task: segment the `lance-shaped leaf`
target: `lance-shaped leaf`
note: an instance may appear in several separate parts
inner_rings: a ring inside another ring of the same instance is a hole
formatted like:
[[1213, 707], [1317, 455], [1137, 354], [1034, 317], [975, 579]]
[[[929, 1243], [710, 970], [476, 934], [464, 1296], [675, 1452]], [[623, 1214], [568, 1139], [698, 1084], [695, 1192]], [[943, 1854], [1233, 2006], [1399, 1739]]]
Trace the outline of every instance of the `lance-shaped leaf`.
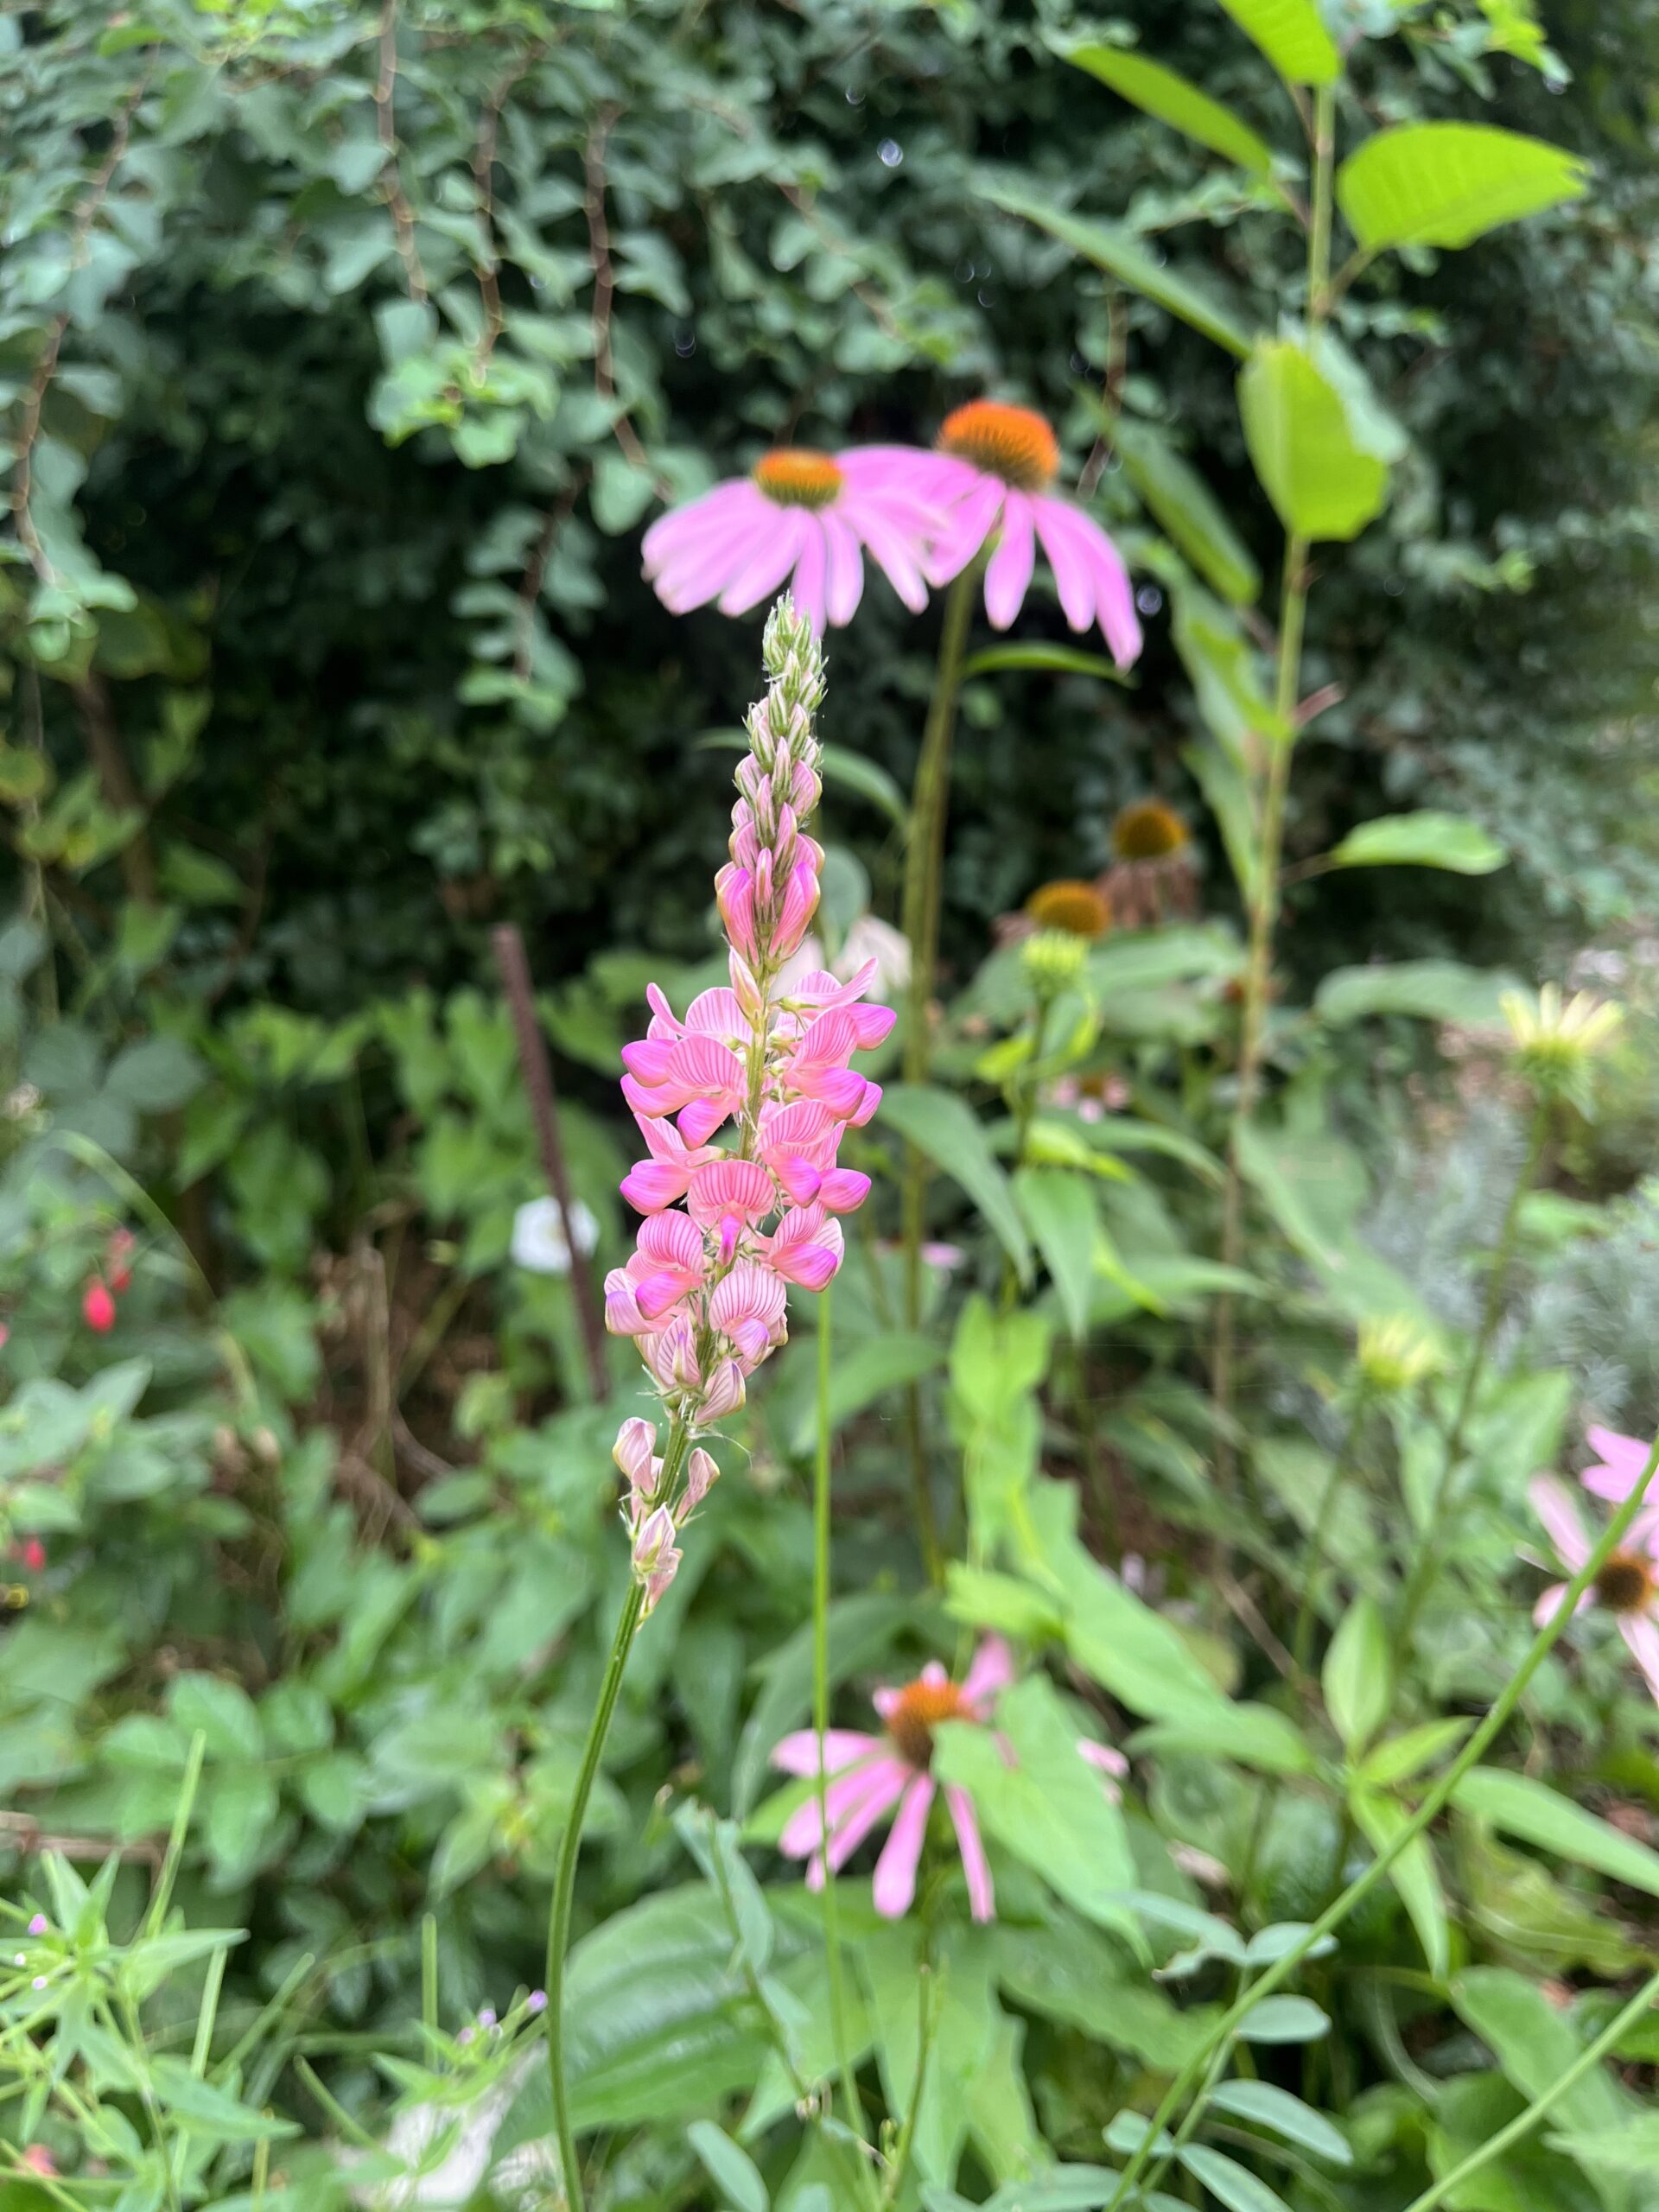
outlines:
[[1369, 252], [1401, 245], [1464, 246], [1494, 228], [1578, 197], [1586, 188], [1586, 164], [1560, 147], [1491, 125], [1428, 121], [1379, 131], [1343, 162], [1335, 184], [1338, 201], [1360, 246]]
[[1266, 178], [1271, 175], [1273, 157], [1269, 145], [1236, 115], [1174, 71], [1136, 52], [1095, 42], [1071, 48], [1064, 58], [1096, 78], [1145, 112], [1252, 173]]
[[1257, 564], [1205, 482], [1161, 435], [1147, 424], [1120, 416], [1110, 431], [1131, 484], [1171, 540], [1223, 598], [1237, 605], [1253, 602], [1260, 592], [1261, 576]]
[[1506, 864], [1507, 849], [1474, 821], [1441, 810], [1426, 810], [1416, 812], [1378, 817], [1357, 826], [1332, 851], [1331, 863], [1342, 868], [1387, 865], [1420, 865], [1469, 875], [1488, 874]]
[[1221, 5], [1283, 78], [1293, 83], [1313, 86], [1333, 83], [1340, 71], [1340, 58], [1313, 0], [1221, 0]]
[[1231, 315], [1207, 294], [1154, 258], [1141, 238], [1128, 228], [1079, 218], [1001, 179], [980, 179], [975, 189], [1001, 211], [1032, 223], [1114, 276], [1123, 287], [1148, 299], [1242, 359], [1250, 353], [1250, 333]]

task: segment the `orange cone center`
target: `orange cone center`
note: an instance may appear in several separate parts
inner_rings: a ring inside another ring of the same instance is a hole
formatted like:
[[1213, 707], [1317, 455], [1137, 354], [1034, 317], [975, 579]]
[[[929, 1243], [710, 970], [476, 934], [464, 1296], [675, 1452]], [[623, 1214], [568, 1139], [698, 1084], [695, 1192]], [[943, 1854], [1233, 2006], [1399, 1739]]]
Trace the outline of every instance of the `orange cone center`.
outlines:
[[771, 499], [780, 505], [821, 508], [833, 503], [845, 484], [843, 472], [831, 457], [806, 448], [783, 448], [767, 452], [755, 465], [752, 473], [753, 483]]
[[958, 408], [945, 418], [938, 443], [941, 450], [968, 461], [1025, 491], [1040, 491], [1052, 482], [1059, 467], [1059, 450], [1053, 431], [1046, 419], [1033, 409], [982, 399]]
[[887, 1732], [900, 1755], [918, 1771], [930, 1767], [933, 1751], [933, 1729], [944, 1721], [973, 1717], [958, 1686], [918, 1679], [904, 1687], [886, 1721]]

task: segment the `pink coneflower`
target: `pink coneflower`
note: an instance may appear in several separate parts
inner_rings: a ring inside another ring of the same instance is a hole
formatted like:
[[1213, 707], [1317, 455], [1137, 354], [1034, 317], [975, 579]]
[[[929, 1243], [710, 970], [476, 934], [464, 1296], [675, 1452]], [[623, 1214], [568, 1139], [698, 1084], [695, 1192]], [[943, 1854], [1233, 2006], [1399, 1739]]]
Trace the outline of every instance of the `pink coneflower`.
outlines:
[[939, 516], [888, 468], [858, 452], [836, 456], [791, 446], [766, 453], [746, 478], [734, 480], [658, 519], [643, 538], [644, 572], [669, 610], [679, 614], [715, 601], [726, 615], [742, 614], [789, 584], [797, 607], [817, 632], [849, 623], [862, 596], [864, 553], [867, 550], [908, 608], [919, 613], [927, 604], [923, 556], [926, 537]]
[[[912, 1904], [928, 1819], [938, 1786], [931, 1775], [934, 1728], [949, 1720], [987, 1724], [996, 1696], [1013, 1677], [1011, 1654], [1001, 1637], [982, 1641], [961, 1685], [951, 1682], [943, 1667], [932, 1662], [908, 1685], [877, 1689], [872, 1700], [885, 1726], [882, 1735], [845, 1730], [829, 1730], [824, 1739], [830, 1865], [837, 1870], [870, 1832], [892, 1815], [890, 1831], [876, 1864], [873, 1902], [883, 1917], [900, 1918]], [[945, 1785], [944, 1796], [963, 1865], [972, 1917], [983, 1923], [994, 1916], [994, 1888], [971, 1797], [960, 1787]], [[808, 1885], [820, 1887], [823, 1878], [820, 1808], [815, 1797], [798, 1809], [783, 1830], [779, 1846], [786, 1856], [809, 1858]], [[810, 1729], [785, 1738], [772, 1752], [772, 1763], [788, 1773], [815, 1777], [818, 1770], [818, 1735]]]
[[946, 418], [932, 454], [902, 448], [865, 448], [867, 456], [880, 457], [879, 480], [923, 504], [946, 509], [945, 527], [934, 532], [924, 570], [928, 582], [944, 584], [965, 569], [995, 533], [1000, 533], [985, 574], [984, 604], [992, 626], [1007, 630], [1021, 609], [1031, 583], [1038, 542], [1047, 556], [1067, 624], [1078, 633], [1097, 622], [1120, 668], [1136, 659], [1143, 640], [1125, 563], [1103, 531], [1077, 506], [1052, 491], [1060, 461], [1058, 443], [1046, 419], [1032, 409], [982, 399], [958, 408]]
[[[1599, 1604], [1614, 1616], [1617, 1627], [1641, 1669], [1656, 1700], [1659, 1700], [1659, 1504], [1640, 1510], [1630, 1527], [1625, 1544], [1611, 1554], [1577, 1603], [1578, 1611]], [[1531, 1502], [1569, 1575], [1580, 1570], [1593, 1549], [1573, 1501], [1565, 1487], [1549, 1476], [1538, 1476], [1529, 1487]], [[1534, 1611], [1539, 1625], [1554, 1618], [1565, 1599], [1567, 1585], [1560, 1581], [1544, 1592]]]
[[1590, 1492], [1613, 1503], [1624, 1502], [1644, 1473], [1652, 1449], [1649, 1441], [1621, 1434], [1593, 1423], [1586, 1427], [1586, 1440], [1599, 1459], [1584, 1471], [1580, 1479]]

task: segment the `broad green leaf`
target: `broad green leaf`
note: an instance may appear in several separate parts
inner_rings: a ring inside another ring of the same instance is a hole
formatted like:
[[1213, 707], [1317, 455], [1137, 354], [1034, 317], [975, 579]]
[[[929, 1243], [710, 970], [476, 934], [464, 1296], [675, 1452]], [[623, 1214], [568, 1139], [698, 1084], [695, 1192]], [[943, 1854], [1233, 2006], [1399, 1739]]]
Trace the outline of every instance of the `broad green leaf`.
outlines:
[[1388, 1634], [1378, 1606], [1367, 1596], [1354, 1599], [1331, 1643], [1322, 1668], [1321, 1688], [1327, 1709], [1351, 1758], [1362, 1750], [1387, 1716], [1390, 1703], [1391, 1684]]
[[1253, 2043], [1273, 2044], [1305, 2043], [1320, 2039], [1328, 2032], [1331, 2024], [1328, 2016], [1312, 2000], [1300, 1996], [1275, 1994], [1262, 1999], [1246, 2016], [1237, 2031], [1243, 2040]]
[[[991, 1945], [979, 1929], [957, 1929], [946, 1938], [927, 1984], [921, 1982], [918, 1930], [903, 1923], [860, 1946], [859, 1959], [868, 1985], [876, 2027], [876, 2050], [887, 2108], [909, 2114], [915, 2101], [912, 2154], [922, 2176], [945, 2183], [951, 2179], [967, 2127], [973, 2082], [994, 2049], [1003, 2020], [991, 1977]], [[916, 2085], [922, 2060], [920, 1998], [925, 1987], [931, 2031], [918, 2101]]]
[[964, 1100], [942, 1089], [901, 1084], [887, 1087], [879, 1112], [881, 1122], [914, 1145], [963, 1188], [999, 1238], [1024, 1283], [1029, 1283], [1032, 1269], [1032, 1244], [1014, 1200], [1009, 1179], [992, 1154], [982, 1126]]
[[1292, 339], [1260, 340], [1238, 379], [1238, 400], [1247, 446], [1255, 474], [1286, 530], [1310, 541], [1352, 539], [1380, 512], [1388, 498], [1389, 467], [1369, 427], [1360, 419], [1347, 393]]
[[1432, 120], [1400, 126], [1375, 133], [1341, 164], [1336, 181], [1337, 201], [1360, 245], [1367, 252], [1402, 245], [1464, 246], [1494, 228], [1580, 196], [1589, 180], [1586, 163], [1560, 146], [1488, 124]]
[[1579, 2134], [1563, 2133], [1548, 2138], [1551, 2146], [1592, 2170], [1643, 2179], [1649, 2183], [1659, 2170], [1659, 2112], [1647, 2112], [1606, 2133]]
[[[1449, 1925], [1446, 1903], [1433, 1853], [1427, 1837], [1420, 1834], [1402, 1849], [1388, 1868], [1389, 1878], [1413, 1923], [1431, 1973], [1438, 1980], [1444, 1980], [1450, 1965]], [[1388, 1848], [1408, 1823], [1408, 1815], [1395, 1800], [1363, 1787], [1354, 1789], [1349, 1802], [1358, 1826], [1378, 1854]]]
[[1208, 96], [1180, 74], [1138, 52], [1090, 42], [1066, 49], [1064, 58], [1094, 76], [1130, 103], [1228, 160], [1263, 178], [1272, 175], [1273, 154], [1267, 143], [1228, 108]]
[[1353, 2163], [1353, 2153], [1346, 2139], [1332, 2121], [1291, 2094], [1272, 2084], [1255, 2080], [1237, 2079], [1223, 2082], [1210, 2094], [1210, 2106], [1261, 2127], [1306, 2150], [1329, 2164], [1346, 2167]]
[[1310, 86], [1334, 82], [1340, 72], [1340, 58], [1313, 0], [1220, 0], [1220, 4], [1281, 75], [1292, 83]]
[[1332, 970], [1315, 993], [1314, 1009], [1325, 1022], [1337, 1026], [1375, 1015], [1395, 1014], [1470, 1027], [1487, 1026], [1501, 1020], [1501, 995], [1516, 983], [1508, 971], [1477, 969], [1451, 960], [1427, 959], [1394, 963], [1374, 963]]
[[1452, 1802], [1460, 1809], [1505, 1833], [1646, 1893], [1659, 1896], [1659, 1853], [1581, 1808], [1543, 1782], [1511, 1770], [1477, 1765], [1458, 1783]]
[[1221, 596], [1233, 604], [1250, 604], [1259, 596], [1261, 569], [1205, 480], [1160, 433], [1142, 422], [1120, 415], [1111, 432], [1130, 482], [1167, 536]]
[[[862, 1340], [833, 1361], [829, 1392], [829, 1420], [832, 1433], [892, 1389], [919, 1379], [943, 1363], [944, 1351], [935, 1341], [920, 1334], [901, 1331]], [[810, 1396], [798, 1414], [790, 1437], [791, 1450], [799, 1458], [812, 1451], [817, 1427], [816, 1402]]]
[[1426, 1723], [1376, 1745], [1366, 1756], [1360, 1770], [1367, 1781], [1383, 1786], [1408, 1779], [1441, 1760], [1465, 1738], [1473, 1723], [1463, 1717], [1453, 1716]]
[[1034, 224], [1080, 256], [1103, 269], [1126, 288], [1149, 299], [1242, 359], [1249, 354], [1251, 340], [1245, 327], [1206, 294], [1154, 259], [1141, 239], [1129, 229], [1082, 219], [1001, 180], [980, 180], [976, 188], [979, 194], [1006, 213]]
[[[981, 1823], [995, 1840], [1027, 1864], [1086, 1917], [1107, 1927], [1124, 1928], [1128, 1918], [1120, 1894], [1137, 1879], [1122, 1813], [1103, 1789], [1099, 1775], [1077, 1751], [1077, 1729], [1046, 1678], [1033, 1674], [1005, 1692], [997, 1702], [995, 1732], [965, 1723], [946, 1724], [938, 1731], [935, 1770], [940, 1780], [968, 1789]], [[1013, 1748], [1013, 1764], [1007, 1762], [1001, 1738]]]
[[969, 656], [963, 668], [963, 680], [1003, 671], [1044, 671], [1088, 676], [1127, 685], [1133, 680], [1104, 656], [1058, 644], [1029, 643], [989, 647]]
[[1319, 1763], [1291, 1720], [1274, 1708], [1256, 1703], [1236, 1703], [1215, 1696], [1208, 1703], [1137, 1732], [1131, 1747], [1137, 1751], [1179, 1752], [1232, 1760], [1261, 1772], [1313, 1775], [1319, 1771]]
[[996, 1977], [1007, 1994], [1023, 2008], [1066, 2025], [1159, 2071], [1173, 2071], [1189, 2058], [1217, 2018], [1213, 2008], [1203, 2005], [1179, 2011], [1166, 1993], [1148, 1983], [1143, 1969], [1132, 1966], [1121, 1945], [1066, 1913], [1054, 1924], [1033, 1927], [1000, 1922], [992, 1933]]
[[1109, 937], [1091, 950], [1087, 968], [1090, 988], [1101, 996], [1160, 988], [1173, 982], [1228, 980], [1242, 972], [1245, 957], [1243, 945], [1232, 931], [1216, 925], [1172, 925]]
[[1094, 1191], [1090, 1176], [1058, 1166], [1026, 1166], [1018, 1170], [1013, 1181], [1020, 1209], [1050, 1274], [1072, 1338], [1081, 1343], [1087, 1332], [1093, 1276], [1097, 1217]]
[[258, 1759], [264, 1752], [264, 1733], [257, 1712], [240, 1684], [205, 1673], [193, 1672], [176, 1675], [168, 1694], [170, 1716], [188, 1733], [201, 1732], [206, 1740], [206, 1755], [208, 1759]]
[[1407, 1280], [1371, 1249], [1358, 1233], [1357, 1219], [1370, 1197], [1369, 1176], [1357, 1153], [1332, 1133], [1302, 1130], [1271, 1130], [1255, 1122], [1239, 1131], [1238, 1152], [1242, 1169], [1295, 1249], [1312, 1265], [1340, 1310], [1354, 1319], [1402, 1314], [1427, 1319], [1421, 1297]]
[[747, 2152], [712, 2120], [700, 2120], [687, 2129], [687, 2139], [723, 2199], [737, 2212], [766, 2212], [770, 2201], [765, 2181]]
[[953, 1560], [947, 1568], [947, 1610], [951, 1618], [1035, 1644], [1059, 1636], [1062, 1624], [1052, 1601], [1029, 1583], [1016, 1577]]
[[[1459, 2014], [1493, 2051], [1504, 2075], [1526, 2098], [1535, 2098], [1549, 2088], [1581, 2055], [1584, 2041], [1573, 2024], [1555, 2008], [1535, 1983], [1516, 1972], [1494, 1967], [1470, 1969], [1456, 1977], [1450, 1992]], [[1555, 2108], [1558, 2119], [1571, 2129], [1611, 2136], [1630, 2115], [1631, 2107], [1605, 2071], [1594, 2071], [1573, 2085]]]
[[1329, 856], [1333, 866], [1343, 868], [1387, 865], [1421, 865], [1468, 875], [1489, 874], [1507, 863], [1507, 849], [1475, 822], [1443, 811], [1427, 810], [1407, 814], [1378, 817], [1360, 825], [1342, 840]]
[[1263, 2181], [1236, 2161], [1204, 2145], [1188, 2144], [1178, 2152], [1179, 2162], [1230, 2212], [1288, 2212], [1282, 2198]]

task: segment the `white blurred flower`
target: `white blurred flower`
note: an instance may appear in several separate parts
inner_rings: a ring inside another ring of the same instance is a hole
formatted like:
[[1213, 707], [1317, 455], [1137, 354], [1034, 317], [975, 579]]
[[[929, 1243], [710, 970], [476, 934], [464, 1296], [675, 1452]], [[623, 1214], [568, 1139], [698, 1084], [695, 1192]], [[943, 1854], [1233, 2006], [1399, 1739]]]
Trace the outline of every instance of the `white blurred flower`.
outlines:
[[873, 992], [879, 997], [889, 997], [908, 984], [912, 969], [910, 943], [901, 931], [868, 912], [853, 921], [831, 971], [843, 982], [872, 958], [877, 964]]
[[[556, 1198], [549, 1194], [525, 1203], [515, 1213], [511, 1243], [511, 1257], [516, 1264], [535, 1273], [566, 1275], [571, 1266], [570, 1240], [567, 1236], [565, 1217]], [[593, 1252], [598, 1241], [599, 1224], [594, 1215], [578, 1199], [571, 1205], [570, 1224], [576, 1248], [586, 1256]]]

